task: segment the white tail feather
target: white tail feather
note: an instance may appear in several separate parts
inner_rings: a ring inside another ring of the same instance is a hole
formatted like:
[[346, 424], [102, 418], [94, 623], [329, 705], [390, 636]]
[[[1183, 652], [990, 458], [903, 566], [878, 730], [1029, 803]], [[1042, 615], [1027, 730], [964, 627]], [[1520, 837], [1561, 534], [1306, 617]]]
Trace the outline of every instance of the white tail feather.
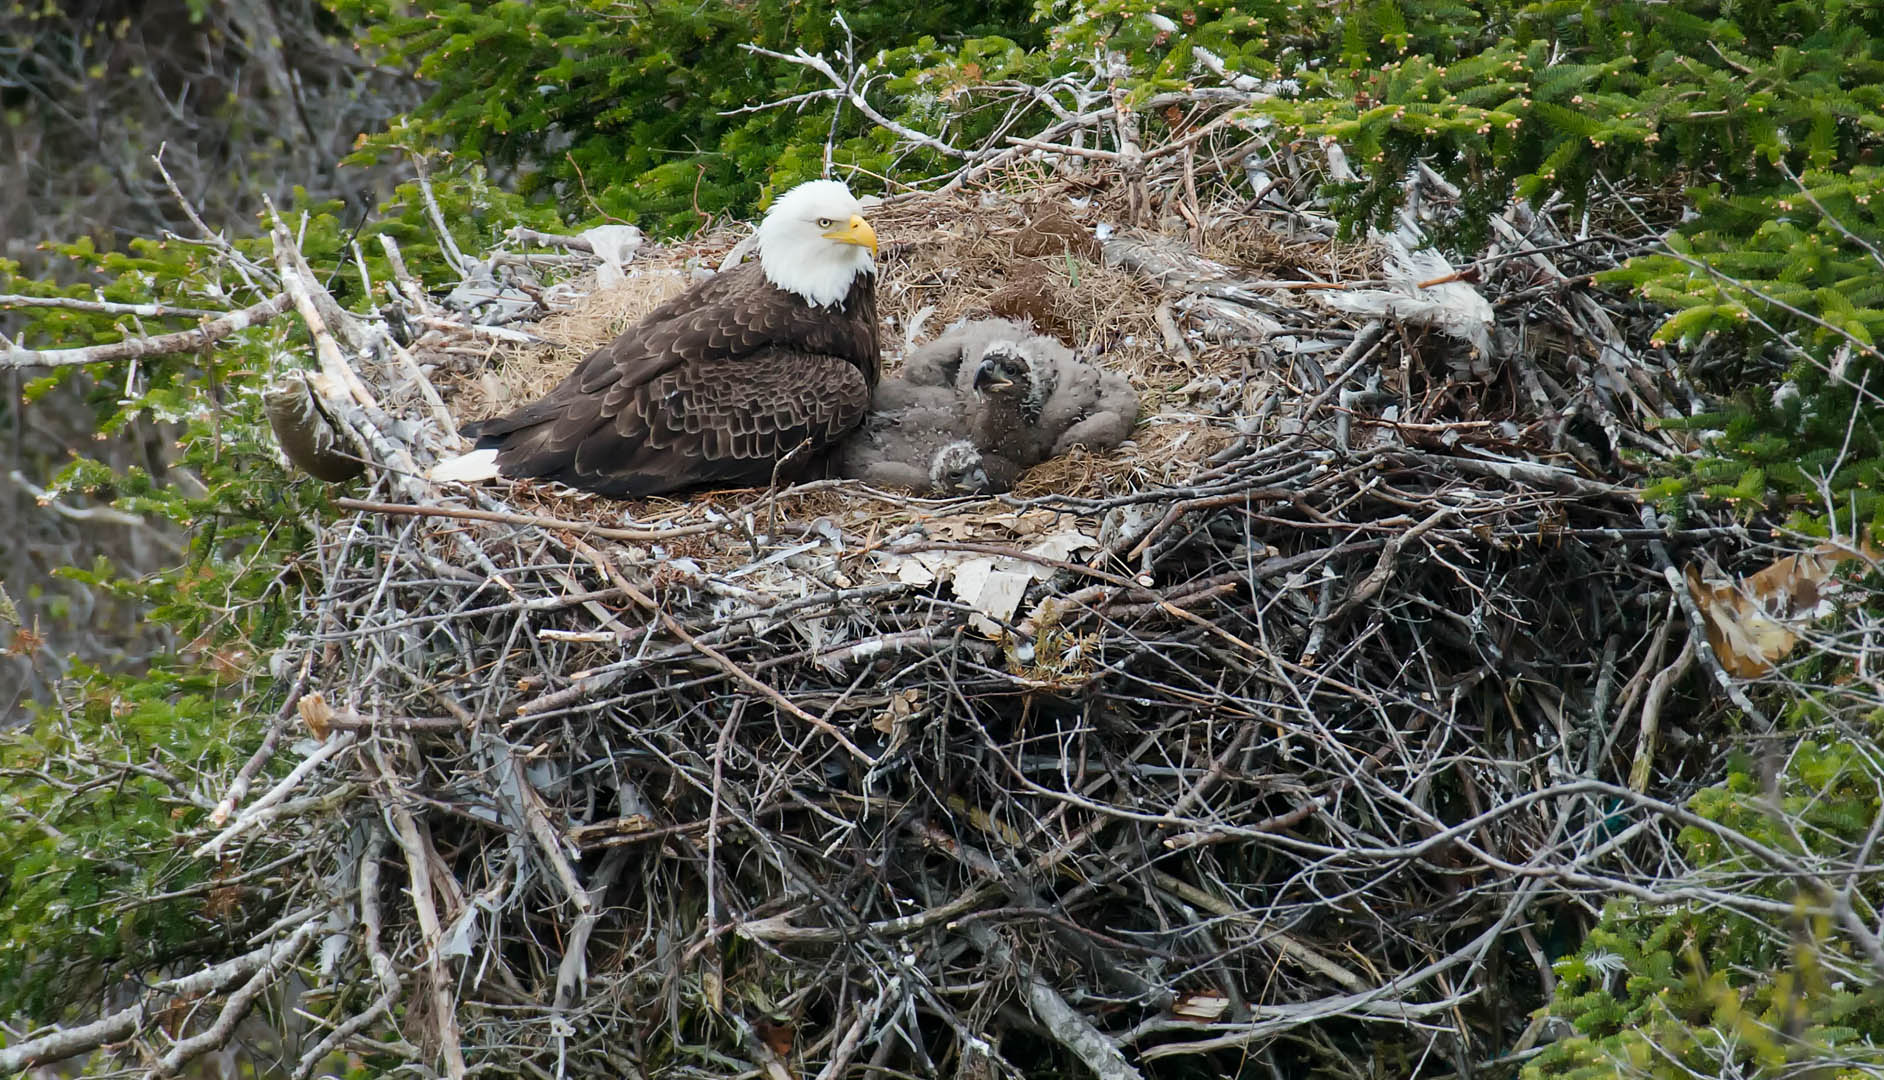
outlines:
[[481, 449], [439, 462], [429, 470], [428, 477], [435, 482], [456, 481], [470, 483], [494, 479], [499, 476], [497, 463], [498, 449]]

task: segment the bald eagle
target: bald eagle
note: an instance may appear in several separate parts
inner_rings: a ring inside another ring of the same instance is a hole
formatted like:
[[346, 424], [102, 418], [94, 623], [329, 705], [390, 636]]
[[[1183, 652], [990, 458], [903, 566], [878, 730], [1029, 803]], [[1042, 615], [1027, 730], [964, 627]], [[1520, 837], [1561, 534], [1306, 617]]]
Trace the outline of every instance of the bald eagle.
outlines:
[[775, 201], [755, 234], [758, 258], [695, 284], [592, 353], [544, 397], [504, 415], [463, 425], [478, 449], [433, 469], [433, 479], [536, 478], [613, 497], [631, 498], [707, 486], [743, 486], [769, 483], [783, 461], [782, 479], [796, 479], [822, 468], [827, 450], [865, 417], [881, 369], [874, 280], [875, 233], [845, 184], [821, 179], [801, 184]]

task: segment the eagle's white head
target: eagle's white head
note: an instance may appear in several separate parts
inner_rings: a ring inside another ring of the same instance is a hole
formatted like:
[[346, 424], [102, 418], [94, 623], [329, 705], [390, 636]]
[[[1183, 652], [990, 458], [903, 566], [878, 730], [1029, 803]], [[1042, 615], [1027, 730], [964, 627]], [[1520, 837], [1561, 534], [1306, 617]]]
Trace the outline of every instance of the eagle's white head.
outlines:
[[794, 293], [818, 306], [839, 302], [849, 292], [856, 275], [874, 273], [873, 256], [878, 246], [875, 232], [862, 215], [862, 206], [841, 181], [816, 179], [796, 186], [774, 202], [756, 233], [757, 248], [764, 275], [773, 285]]

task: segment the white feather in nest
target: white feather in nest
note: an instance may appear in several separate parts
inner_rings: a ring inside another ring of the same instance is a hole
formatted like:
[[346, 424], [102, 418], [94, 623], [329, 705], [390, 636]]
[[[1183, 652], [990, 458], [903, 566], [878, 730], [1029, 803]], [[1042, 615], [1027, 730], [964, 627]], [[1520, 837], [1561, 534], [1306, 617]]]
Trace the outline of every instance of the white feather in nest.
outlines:
[[1429, 328], [1470, 343], [1482, 356], [1490, 353], [1494, 310], [1477, 288], [1458, 280], [1422, 287], [1420, 283], [1451, 276], [1457, 272], [1444, 255], [1431, 248], [1414, 248], [1420, 237], [1403, 229], [1391, 234], [1374, 234], [1372, 239], [1386, 251], [1385, 273], [1393, 289], [1317, 290], [1314, 295], [1327, 305], [1341, 311], [1369, 317], [1386, 318]]
[[450, 482], [474, 483], [496, 479], [499, 475], [497, 463], [498, 450], [494, 449], [473, 450], [474, 451], [441, 461], [428, 470], [427, 478], [434, 482]]
[[600, 261], [596, 274], [598, 286], [605, 288], [619, 287], [626, 279], [626, 267], [645, 242], [645, 236], [639, 228], [629, 225], [602, 225], [585, 231], [578, 236], [588, 242], [592, 251]]

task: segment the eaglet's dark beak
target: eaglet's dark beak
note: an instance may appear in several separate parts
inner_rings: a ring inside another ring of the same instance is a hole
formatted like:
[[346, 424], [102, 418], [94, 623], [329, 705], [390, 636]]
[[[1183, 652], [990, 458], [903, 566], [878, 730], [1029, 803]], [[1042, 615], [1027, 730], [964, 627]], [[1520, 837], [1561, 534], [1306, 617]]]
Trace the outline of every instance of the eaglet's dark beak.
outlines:
[[1014, 386], [1013, 381], [1005, 377], [992, 365], [985, 365], [977, 371], [975, 383], [977, 390], [985, 392], [992, 392], [1005, 390]]

